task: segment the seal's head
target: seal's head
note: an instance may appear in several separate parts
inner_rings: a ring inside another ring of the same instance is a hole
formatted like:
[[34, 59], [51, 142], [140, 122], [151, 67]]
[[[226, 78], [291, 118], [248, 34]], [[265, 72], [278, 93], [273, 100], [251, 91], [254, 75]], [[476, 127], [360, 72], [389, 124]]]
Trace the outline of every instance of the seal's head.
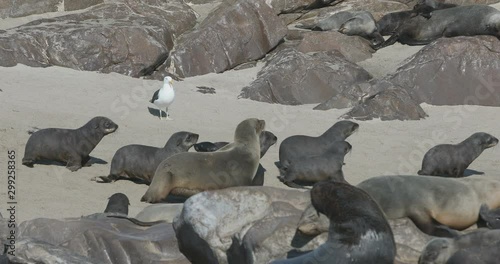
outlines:
[[420, 264], [430, 264], [445, 263], [448, 259], [454, 252], [453, 247], [453, 243], [452, 239], [448, 238], [435, 238], [428, 243], [423, 250], [418, 262]]
[[491, 229], [500, 229], [500, 208], [494, 209], [489, 209], [489, 208], [486, 204], [482, 204], [480, 208], [479, 214], [479, 218], [477, 222], [478, 227], [485, 227]]
[[497, 145], [498, 143], [498, 139], [495, 137], [489, 134], [482, 132], [477, 132], [479, 133], [475, 133], [470, 137], [473, 142], [474, 146], [475, 145], [481, 146], [482, 149], [486, 149]]
[[118, 128], [118, 125], [113, 122], [113, 121], [106, 117], [98, 116], [99, 117], [95, 117], [89, 121], [85, 126], [90, 125], [92, 129], [93, 129], [97, 132], [101, 132], [105, 135], [115, 132]]
[[235, 131], [235, 142], [245, 142], [249, 140], [255, 136], [259, 137], [261, 133], [265, 128], [265, 122], [266, 121], [255, 118], [250, 118], [245, 120], [238, 124]]
[[106, 213], [118, 213], [126, 215], [128, 215], [128, 206], [130, 205], [128, 197], [125, 194], [121, 193], [116, 193], [109, 197], [109, 200], [106, 209], [103, 211]]
[[277, 138], [272, 132], [268, 131], [262, 131], [260, 135], [260, 139], [261, 153], [260, 157], [262, 158], [265, 154], [269, 148], [277, 142]]

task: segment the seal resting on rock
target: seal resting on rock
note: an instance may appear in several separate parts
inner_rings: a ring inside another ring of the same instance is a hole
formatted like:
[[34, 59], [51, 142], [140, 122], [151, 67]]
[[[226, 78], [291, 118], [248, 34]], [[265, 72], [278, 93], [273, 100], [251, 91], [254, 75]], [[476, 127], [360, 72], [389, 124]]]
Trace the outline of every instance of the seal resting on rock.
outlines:
[[370, 178], [356, 185], [367, 192], [380, 206], [388, 219], [398, 219], [404, 217], [410, 218], [420, 230], [429, 235], [445, 237], [454, 237], [460, 234], [457, 230], [463, 230], [475, 224], [478, 220], [479, 211], [482, 204], [487, 204], [489, 208], [500, 208], [500, 180], [481, 175], [461, 178], [448, 178], [432, 176], [425, 177], [413, 175], [409, 176], [381, 176]]
[[176, 188], [202, 191], [226, 188], [236, 186], [246, 186], [251, 185], [254, 176], [257, 170], [260, 158], [259, 136], [265, 127], [265, 121], [254, 118], [250, 118], [241, 122], [237, 127], [235, 131], [234, 141], [215, 152], [192, 152], [180, 153], [165, 160], [159, 164], [149, 188], [141, 199], [141, 201], [152, 203], [157, 203], [164, 199]]
[[31, 135], [26, 144], [24, 156], [22, 160], [22, 164], [29, 167], [33, 167], [33, 164], [40, 160], [56, 161], [65, 163], [67, 168], [71, 171], [76, 171], [86, 164], [90, 159], [89, 155], [105, 135], [113, 133], [119, 126], [106, 117], [99, 116], [93, 118], [83, 126], [77, 129], [50, 128], [38, 130]]
[[490, 6], [484, 5], [469, 5], [465, 6], [460, 6], [432, 11], [431, 17], [427, 19], [421, 16], [416, 16], [410, 19], [404, 20], [401, 24], [395, 31], [393, 35], [382, 44], [374, 48], [379, 49], [393, 44], [397, 41], [403, 44], [412, 45], [426, 45], [439, 38], [444, 37], [469, 36], [482, 35], [490, 35], [500, 37], [500, 11]]
[[338, 31], [344, 34], [360, 36], [369, 40], [372, 46], [378, 45], [384, 42], [384, 39], [378, 31], [377, 24], [371, 13], [366, 11], [341, 11], [325, 18], [319, 20], [318, 23], [310, 25], [297, 25], [296, 28], [301, 28], [324, 31]]
[[342, 167], [344, 163], [344, 156], [351, 150], [352, 146], [346, 141], [337, 141], [332, 144], [329, 150], [322, 154], [317, 156], [305, 157], [299, 162], [290, 164], [286, 159], [280, 170], [281, 175], [277, 178], [286, 185], [293, 188], [302, 188], [301, 183], [309, 184], [311, 185], [317, 182], [331, 180], [345, 182], [344, 176], [342, 171]]
[[360, 264], [364, 263], [393, 264], [396, 256], [396, 247], [391, 229], [382, 211], [377, 204], [366, 192], [347, 183], [335, 182], [322, 182], [314, 185], [310, 193], [312, 204], [316, 210], [329, 218], [330, 224], [327, 242], [312, 252], [290, 259], [274, 261], [273, 264], [286, 263], [326, 263], [330, 264], [339, 263], [349, 263]]
[[173, 134], [166, 143], [163, 148], [134, 144], [125, 146], [117, 150], [112, 159], [110, 172], [108, 176], [101, 176], [93, 178], [94, 181], [100, 178], [102, 182], [106, 183], [113, 182], [119, 179], [127, 179], [135, 181], [142, 182], [146, 184], [150, 184], [158, 165], [165, 159], [178, 153], [186, 152], [197, 142], [199, 135], [194, 133], [182, 131]]
[[344, 140], [355, 132], [360, 127], [357, 123], [350, 121], [344, 120], [336, 123], [321, 135], [316, 137], [301, 135], [296, 135], [288, 137], [280, 144], [279, 153], [279, 161], [274, 164], [280, 169], [286, 160], [290, 165], [301, 161], [304, 157], [321, 155], [330, 148], [334, 142]]
[[[428, 243], [423, 250], [418, 263], [421, 264], [464, 264], [497, 263], [500, 258], [500, 253], [498, 249], [500, 246], [500, 230], [479, 229], [455, 238], [435, 238]], [[470, 257], [471, 253], [478, 257], [465, 259], [462, 257]], [[453, 255], [458, 254], [460, 257]]]
[[464, 177], [464, 172], [471, 163], [486, 149], [497, 145], [498, 139], [486, 133], [479, 132], [472, 135], [460, 143], [455, 145], [449, 144], [444, 144], [438, 145], [430, 149], [425, 155], [422, 164], [422, 169], [418, 171], [419, 175], [445, 176], [450, 177]]

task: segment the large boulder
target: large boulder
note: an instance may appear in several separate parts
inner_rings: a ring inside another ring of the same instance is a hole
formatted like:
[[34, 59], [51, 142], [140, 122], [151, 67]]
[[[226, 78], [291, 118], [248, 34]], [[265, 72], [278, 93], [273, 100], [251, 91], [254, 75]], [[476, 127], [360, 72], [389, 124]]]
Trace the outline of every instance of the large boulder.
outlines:
[[36, 14], [44, 14], [42, 13], [61, 11], [63, 10], [59, 10], [60, 4], [65, 0], [18, 0], [14, 1], [10, 0], [0, 0], [0, 19], [11, 17], [21, 17]]
[[295, 247], [291, 245], [295, 235], [298, 222], [303, 211], [310, 202], [309, 193], [300, 191], [269, 187], [235, 187], [221, 190], [204, 192], [191, 197], [186, 201], [180, 215], [174, 222], [174, 227], [181, 252], [193, 263], [267, 263], [271, 260], [283, 258], [295, 250], [301, 251], [312, 250], [325, 241], [325, 236], [309, 239], [304, 238], [297, 242]]
[[325, 99], [333, 96], [340, 92], [340, 86], [369, 80], [373, 77], [366, 71], [359, 66], [349, 61], [338, 51], [319, 52], [312, 54], [308, 54], [300, 52], [293, 48], [286, 48], [276, 53], [267, 63], [265, 67], [258, 73], [257, 77], [248, 87], [244, 87], [239, 97], [263, 102], [293, 105], [317, 103], [322, 103]]
[[434, 105], [469, 105], [500, 106], [500, 43], [496, 37], [490, 36], [469, 37], [441, 38], [429, 44], [407, 60], [396, 72], [385, 77], [385, 79], [405, 89], [417, 103], [423, 102]]
[[201, 75], [213, 72], [219, 73], [243, 63], [259, 59], [278, 44], [286, 34], [287, 30], [283, 22], [263, 0], [229, 0], [222, 3], [204, 19], [202, 23], [194, 30], [180, 37], [170, 55], [170, 62], [169, 71], [183, 77]]
[[[79, 257], [97, 263], [108, 264], [157, 263], [172, 264], [189, 263], [183, 255], [179, 252], [176, 239], [171, 224], [167, 223], [162, 223], [149, 227], [138, 226], [125, 219], [103, 217], [96, 219], [89, 218], [49, 219], [41, 218], [23, 222], [19, 227], [18, 240], [33, 239], [40, 242], [35, 245], [41, 249], [35, 250], [29, 245], [19, 248], [15, 255], [25, 256], [29, 258], [41, 260], [48, 255], [55, 254], [52, 259], [74, 259]], [[46, 261], [36, 263], [66, 263], [64, 262]], [[26, 252], [20, 251], [23, 247]]]
[[175, 37], [192, 28], [196, 22], [196, 17], [192, 9], [180, 0], [161, 2], [149, 0], [134, 1], [127, 0], [114, 3], [98, 5], [82, 13], [67, 15], [51, 19], [45, 19], [37, 20], [22, 26], [8, 30], [0, 35], [0, 58], [0, 66], [13, 66], [20, 63], [32, 66], [61, 66], [81, 70], [107, 72], [115, 72], [132, 76], [137, 76], [141, 70], [156, 61], [159, 56], [168, 52], [173, 46]]

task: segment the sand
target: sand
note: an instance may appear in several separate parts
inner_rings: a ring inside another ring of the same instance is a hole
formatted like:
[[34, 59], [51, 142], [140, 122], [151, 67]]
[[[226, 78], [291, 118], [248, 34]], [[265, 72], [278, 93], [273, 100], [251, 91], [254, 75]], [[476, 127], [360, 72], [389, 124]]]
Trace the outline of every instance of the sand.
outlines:
[[[265, 185], [287, 188], [276, 179], [278, 171], [274, 164], [278, 157], [278, 146], [283, 139], [296, 134], [319, 135], [337, 121], [348, 109], [323, 111], [311, 110], [315, 105], [290, 106], [262, 103], [244, 99], [237, 99], [240, 90], [254, 80], [262, 64], [243, 70], [193, 77], [174, 83], [176, 91], [176, 100], [169, 110], [173, 121], [159, 120], [150, 110], [156, 111], [155, 106], [148, 102], [153, 92], [163, 84], [159, 81], [137, 79], [117, 74], [106, 74], [78, 71], [61, 67], [33, 68], [22, 65], [8, 68], [0, 67], [0, 100], [2, 125], [0, 129], [0, 187], [0, 211], [5, 217], [7, 204], [7, 151], [14, 150], [16, 154], [16, 217], [19, 222], [40, 217], [57, 218], [81, 216], [103, 211], [108, 197], [117, 192], [125, 193], [130, 199], [130, 215], [134, 216], [149, 204], [140, 201], [148, 186], [126, 181], [120, 181], [110, 184], [99, 184], [90, 180], [93, 176], [108, 175], [112, 156], [118, 148], [130, 144], [141, 144], [162, 147], [171, 134], [180, 131], [188, 131], [200, 134], [199, 141], [232, 141], [234, 129], [239, 122], [246, 118], [254, 117], [266, 120], [268, 130], [273, 132], [278, 138], [278, 144], [270, 148], [261, 161], [266, 170]], [[367, 178], [380, 175], [403, 174], [415, 174], [420, 167], [423, 156], [430, 147], [443, 143], [458, 143], [473, 133], [481, 131], [500, 136], [500, 109], [493, 107], [463, 106], [433, 106], [422, 104], [429, 117], [419, 121], [358, 121], [361, 127], [357, 133], [348, 138], [354, 149], [345, 158], [344, 174], [350, 183], [356, 184]], [[37, 127], [78, 128], [97, 115], [109, 117], [120, 126], [115, 133], [106, 136], [90, 155], [105, 161], [109, 164], [96, 164], [73, 173], [61, 166], [37, 165], [32, 169], [21, 165], [25, 144], [29, 137], [27, 131]], [[421, 48], [396, 44], [377, 52], [373, 58], [360, 64], [375, 76], [379, 77], [395, 70], [403, 61]], [[469, 168], [496, 176], [500, 157], [500, 147], [495, 147], [484, 152], [473, 164]], [[204, 94], [197, 92], [196, 85], [216, 88], [216, 94]]]

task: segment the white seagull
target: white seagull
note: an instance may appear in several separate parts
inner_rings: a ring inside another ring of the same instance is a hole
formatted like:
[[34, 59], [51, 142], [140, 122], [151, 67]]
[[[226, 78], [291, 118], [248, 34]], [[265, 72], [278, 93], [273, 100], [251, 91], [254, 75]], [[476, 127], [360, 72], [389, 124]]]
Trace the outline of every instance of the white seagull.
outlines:
[[165, 108], [167, 117], [165, 118], [168, 120], [173, 120], [169, 117], [168, 108], [173, 102], [175, 97], [175, 93], [172, 85], [173, 81], [173, 79], [169, 76], [164, 77], [164, 82], [162, 88], [161, 88], [155, 92], [150, 102], [154, 104], [158, 107], [160, 120], [162, 120], [162, 109]]

